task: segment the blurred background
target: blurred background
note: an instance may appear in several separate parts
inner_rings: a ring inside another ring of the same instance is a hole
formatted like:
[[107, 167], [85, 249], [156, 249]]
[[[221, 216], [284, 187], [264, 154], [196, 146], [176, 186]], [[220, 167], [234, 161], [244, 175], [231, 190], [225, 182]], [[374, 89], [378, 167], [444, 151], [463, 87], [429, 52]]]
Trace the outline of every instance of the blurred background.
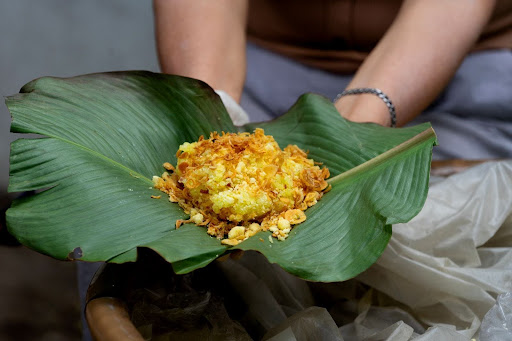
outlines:
[[[153, 32], [152, 4], [150, 0], [86, 0], [0, 0], [0, 31], [2, 35], [0, 42], [0, 93], [3, 97], [16, 94], [23, 85], [36, 78], [44, 76], [68, 77], [86, 73], [135, 69], [158, 71], [158, 67]], [[0, 340], [80, 340], [80, 308], [76, 283], [75, 263], [57, 261], [20, 246], [5, 231], [5, 210], [17, 193], [7, 193], [9, 173], [9, 144], [21, 136], [9, 132], [11, 117], [4, 103], [0, 107], [0, 336]]]

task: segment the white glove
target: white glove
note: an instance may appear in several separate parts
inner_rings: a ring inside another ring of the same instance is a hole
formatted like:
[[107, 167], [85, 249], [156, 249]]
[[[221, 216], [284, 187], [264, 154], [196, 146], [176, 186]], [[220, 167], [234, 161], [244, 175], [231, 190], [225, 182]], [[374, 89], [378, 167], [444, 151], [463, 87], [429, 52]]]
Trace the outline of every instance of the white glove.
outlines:
[[221, 99], [225, 107], [235, 126], [241, 126], [249, 122], [249, 116], [245, 111], [229, 94], [222, 90], [215, 90]]

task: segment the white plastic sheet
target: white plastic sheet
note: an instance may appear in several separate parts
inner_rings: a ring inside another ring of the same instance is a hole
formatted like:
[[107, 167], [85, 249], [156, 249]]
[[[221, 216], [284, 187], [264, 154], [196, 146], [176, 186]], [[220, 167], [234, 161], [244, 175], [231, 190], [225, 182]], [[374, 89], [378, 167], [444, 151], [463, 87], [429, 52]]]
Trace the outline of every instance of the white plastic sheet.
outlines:
[[[405, 305], [413, 311], [418, 321], [428, 326], [443, 324], [452, 325], [459, 334], [467, 338], [474, 337], [486, 312], [494, 305], [497, 295], [512, 290], [512, 244], [494, 236], [511, 234], [512, 228], [512, 162], [500, 162], [484, 164], [431, 185], [425, 206], [418, 216], [408, 223], [394, 226], [392, 239], [379, 261], [367, 271], [359, 276], [359, 280]], [[426, 340], [435, 340], [437, 338], [422, 338]]]
[[499, 295], [495, 306], [485, 315], [481, 325], [480, 336], [481, 340], [490, 341], [512, 341], [512, 294], [511, 292]]
[[[243, 299], [252, 309], [253, 318], [258, 321], [267, 338], [273, 340], [300, 340], [297, 324], [306, 309], [322, 302], [328, 302], [329, 315], [323, 310], [309, 309], [306, 315], [317, 322], [307, 322], [312, 335], [336, 323], [339, 333], [329, 334], [332, 340], [399, 341], [415, 340], [420, 341], [478, 339], [481, 322], [485, 315], [496, 303], [497, 295], [512, 291], [512, 162], [489, 162], [445, 179], [433, 179], [425, 206], [418, 216], [408, 223], [393, 226], [393, 235], [387, 248], [376, 264], [355, 279], [341, 283], [308, 284], [265, 262], [260, 255], [248, 253], [239, 261], [230, 260], [219, 265]], [[503, 321], [512, 321], [512, 300], [502, 300], [500, 309], [510, 315], [489, 314], [487, 325], [503, 323], [496, 319], [501, 316]], [[482, 340], [494, 340], [482, 331]], [[257, 287], [257, 293], [250, 291]]]
[[214, 90], [221, 99], [234, 125], [241, 126], [249, 122], [249, 117], [245, 110], [232, 98], [229, 94], [222, 90]]

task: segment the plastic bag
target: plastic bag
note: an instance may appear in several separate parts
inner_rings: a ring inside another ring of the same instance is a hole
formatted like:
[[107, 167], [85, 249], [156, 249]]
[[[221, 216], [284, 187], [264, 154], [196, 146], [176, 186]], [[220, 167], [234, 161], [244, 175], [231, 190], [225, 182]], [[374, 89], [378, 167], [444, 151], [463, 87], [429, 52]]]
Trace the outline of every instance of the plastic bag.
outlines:
[[[495, 303], [498, 295], [512, 290], [512, 162], [490, 162], [444, 179], [436, 179], [431, 186], [425, 207], [411, 222], [393, 226], [393, 235], [387, 248], [376, 264], [353, 280], [342, 283], [309, 284], [314, 300], [299, 280], [253, 255], [245, 255], [240, 262], [229, 261], [222, 265], [225, 274], [248, 302], [249, 306], [255, 305], [254, 316], [267, 332], [280, 324], [290, 322], [294, 314], [313, 305], [321, 305], [327, 308], [345, 340], [381, 340], [404, 341], [413, 339], [425, 341], [440, 340], [467, 340], [477, 336], [482, 319]], [[257, 283], [258, 294], [251, 293], [251, 283]], [[293, 339], [286, 327], [281, 332]], [[252, 274], [251, 279], [244, 271]]]
[[512, 340], [512, 291], [504, 294], [499, 295], [496, 303], [483, 318], [480, 333], [480, 341], [508, 341]]
[[[133, 299], [134, 304], [142, 307], [138, 325], [142, 332], [145, 327], [150, 334], [157, 328], [155, 323], [163, 319], [171, 322], [162, 324], [167, 327], [178, 322], [176, 313], [184, 315], [183, 320], [194, 325], [186, 331], [176, 330], [160, 336], [178, 339], [183, 336], [214, 340], [224, 337], [234, 340], [251, 338], [276, 341], [287, 340], [323, 340], [408, 341], [469, 340], [479, 335], [484, 341], [505, 340], [511, 336], [512, 314], [512, 294], [498, 296], [512, 291], [512, 162], [490, 162], [444, 179], [433, 179], [425, 206], [418, 216], [408, 223], [393, 226], [393, 235], [384, 253], [374, 265], [354, 279], [338, 283], [309, 283], [289, 274], [256, 252], [247, 252], [238, 260], [230, 259], [212, 264], [191, 274], [196, 280], [189, 283], [186, 276], [177, 280], [170, 270], [166, 272], [170, 277], [164, 291], [159, 294], [160, 286], [143, 286], [144, 299]], [[162, 270], [156, 268], [158, 282], [162, 282]], [[141, 269], [130, 272], [139, 274], [147, 268], [141, 264]], [[132, 314], [135, 319], [137, 311], [132, 308]], [[160, 301], [166, 304], [155, 307]], [[154, 309], [158, 314], [150, 314]]]
[[502, 239], [498, 236], [509, 236], [512, 231], [512, 162], [492, 162], [475, 167], [461, 174], [457, 174], [431, 186], [425, 207], [411, 222], [394, 226], [392, 239], [382, 256], [374, 266], [359, 276], [358, 280], [378, 290], [411, 309], [419, 322], [429, 326], [447, 324], [455, 327], [458, 333], [467, 338], [475, 335], [486, 312], [494, 305], [496, 295], [512, 290], [512, 245], [510, 238]]

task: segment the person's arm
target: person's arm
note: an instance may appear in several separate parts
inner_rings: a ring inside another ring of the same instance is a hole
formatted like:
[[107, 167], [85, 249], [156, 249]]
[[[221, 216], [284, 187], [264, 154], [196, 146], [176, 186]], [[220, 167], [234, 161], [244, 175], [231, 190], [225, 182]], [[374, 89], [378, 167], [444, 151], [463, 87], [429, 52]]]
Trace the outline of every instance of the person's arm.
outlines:
[[[490, 17], [494, 6], [495, 0], [458, 0], [454, 1], [438, 0], [405, 0], [399, 14], [390, 28], [362, 65], [347, 88], [378, 88], [388, 95], [396, 109], [398, 126], [403, 125], [421, 113], [435, 98], [447, 84], [466, 55], [479, 36], [484, 26]], [[390, 125], [390, 117], [388, 109], [381, 99], [372, 94], [344, 95], [334, 104], [340, 112], [347, 119], [358, 122], [372, 122], [388, 126]]]
[[203, 80], [216, 90], [223, 90], [236, 100], [240, 100], [246, 73], [246, 59], [245, 52], [246, 36], [245, 31], [248, 7], [248, 0], [154, 0], [155, 24], [159, 60], [162, 72], [190, 77]]

